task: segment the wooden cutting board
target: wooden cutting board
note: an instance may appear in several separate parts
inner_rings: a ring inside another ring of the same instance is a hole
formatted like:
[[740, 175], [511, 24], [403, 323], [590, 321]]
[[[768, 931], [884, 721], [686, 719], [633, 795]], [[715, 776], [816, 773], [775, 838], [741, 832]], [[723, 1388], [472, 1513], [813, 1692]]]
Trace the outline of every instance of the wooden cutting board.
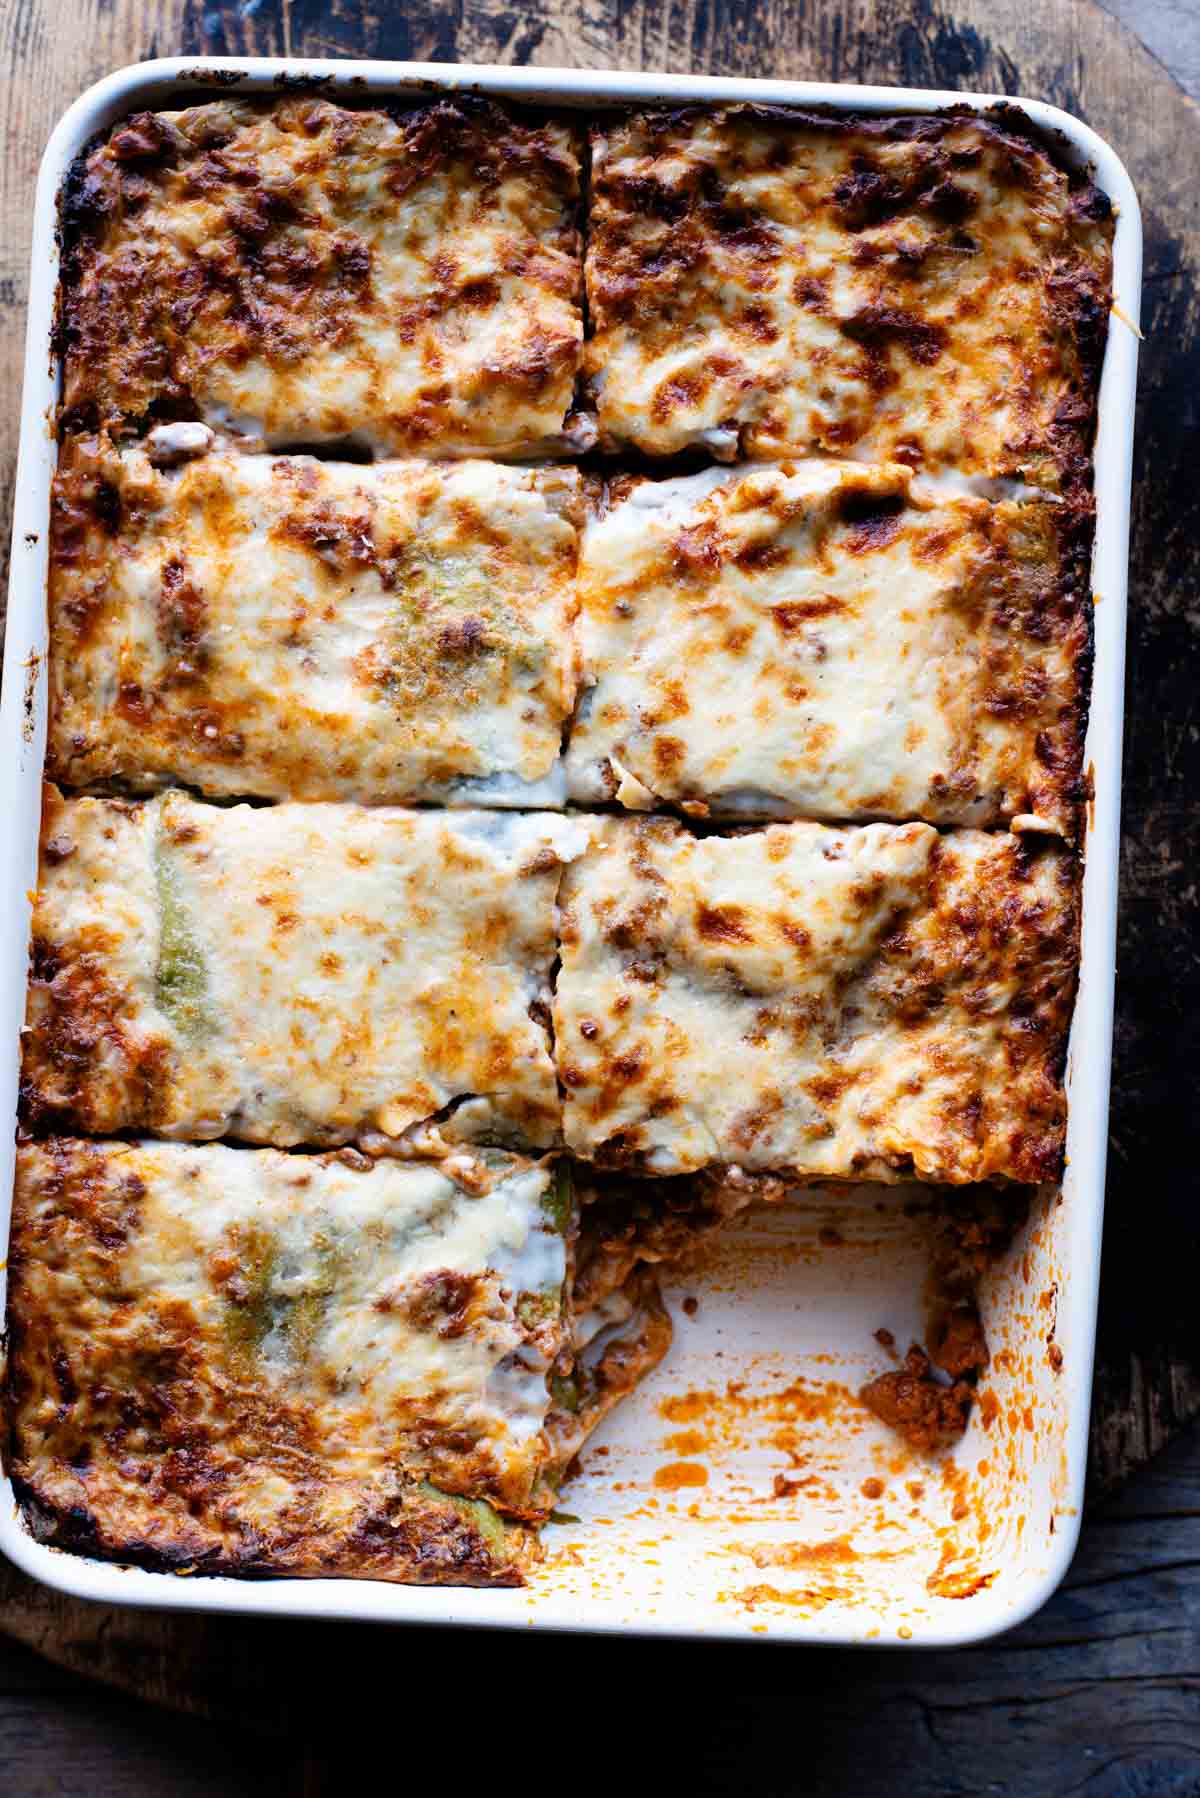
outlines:
[[[953, 0], [945, 12], [921, 0], [537, 0], [518, 9], [499, 0], [415, 0], [413, 5], [307, 0], [0, 0], [0, 103], [6, 153], [0, 172], [0, 363], [10, 395], [19, 389], [31, 202], [37, 163], [51, 125], [72, 97], [113, 66], [165, 54], [302, 54], [692, 71], [998, 91], [1042, 97], [1082, 116], [1119, 150], [1143, 199], [1147, 238], [1133, 551], [1120, 973], [1105, 1262], [1092, 1443], [1093, 1492], [1109, 1492], [1200, 1411], [1200, 1328], [1193, 1290], [1200, 1246], [1200, 1195], [1184, 1140], [1200, 1053], [1200, 957], [1196, 956], [1200, 814], [1191, 796], [1200, 789], [1200, 485], [1195, 466], [1200, 404], [1200, 113], [1151, 55], [1092, 0]], [[175, 1617], [80, 1604], [43, 1591], [0, 1562], [0, 1627], [63, 1665], [179, 1708], [283, 1731], [298, 1669], [316, 1655], [336, 1655], [342, 1691], [389, 1651], [380, 1632]], [[16, 405], [0, 419], [0, 460], [7, 493], [15, 457]], [[554, 1657], [540, 1654], [541, 1677], [549, 1677]]]

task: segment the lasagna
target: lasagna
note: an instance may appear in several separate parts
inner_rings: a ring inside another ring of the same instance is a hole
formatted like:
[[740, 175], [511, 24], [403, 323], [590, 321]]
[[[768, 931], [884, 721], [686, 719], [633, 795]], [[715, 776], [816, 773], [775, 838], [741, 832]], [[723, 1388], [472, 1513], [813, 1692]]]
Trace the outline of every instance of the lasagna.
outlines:
[[942, 836], [926, 824], [836, 829], [813, 823], [782, 824], [730, 837], [698, 838], [668, 819], [613, 819], [595, 828], [593, 845], [563, 878], [562, 962], [553, 1014], [567, 1145], [582, 1158], [665, 1173], [724, 1166], [810, 1178], [1046, 1181], [1061, 1173], [1066, 1115], [1061, 1083], [1077, 956], [1077, 885], [1073, 854], [1052, 841], [964, 830]]
[[1058, 167], [1014, 118], [1010, 127], [963, 111], [906, 118], [853, 118], [739, 106], [646, 113], [604, 122], [594, 130], [586, 290], [593, 330], [586, 357], [602, 442], [661, 455], [697, 447], [724, 459], [822, 451], [870, 460], [900, 460], [984, 485], [1016, 481], [1057, 492], [1088, 489], [1095, 396], [1110, 297], [1108, 201], [1093, 186]]
[[564, 1458], [604, 1409], [595, 1399], [610, 1373], [617, 1392], [664, 1351], [670, 1328], [644, 1271], [636, 1272], [598, 1327], [575, 1309], [571, 1280], [573, 1205], [548, 1168], [499, 1152], [432, 1163], [372, 1162], [354, 1152], [312, 1157], [219, 1146], [49, 1138], [19, 1150], [10, 1270], [8, 1388], [11, 1475], [40, 1539], [106, 1558], [184, 1572], [364, 1576], [425, 1584], [518, 1585], [535, 1549], [531, 1530], [552, 1508]]
[[337, 805], [209, 806], [174, 790], [143, 803], [61, 796], [52, 788], [46, 802], [23, 1067], [24, 1116], [32, 1126], [102, 1134], [134, 1129], [187, 1140], [232, 1137], [281, 1147], [400, 1137], [442, 1120], [458, 1134], [542, 1147], [557, 1139], [561, 1117], [548, 1024], [556, 897], [562, 866], [587, 840], [582, 827], [549, 814], [411, 812]]
[[609, 503], [585, 528], [579, 571], [584, 691], [571, 741], [568, 768], [572, 795], [584, 804], [617, 800], [629, 808], [841, 819], [876, 817], [1072, 833], [1080, 784], [1086, 651], [1086, 534], [1072, 509], [1040, 500], [999, 502], [934, 493], [906, 467], [813, 460], [706, 472], [664, 481], [622, 478], [611, 482]]
[[578, 147], [572, 127], [462, 96], [392, 112], [348, 110], [307, 95], [273, 102], [232, 99], [124, 120], [76, 171], [65, 197], [64, 406], [67, 418], [121, 433], [159, 419], [199, 419], [273, 446], [351, 439], [380, 454], [526, 455], [574, 441], [570, 419], [582, 341]]
[[481, 460], [442, 464], [411, 460], [368, 466], [207, 450], [213, 433], [193, 424], [157, 426], [143, 443], [117, 448], [98, 436], [67, 438], [55, 480], [52, 523], [49, 771], [66, 785], [147, 790], [179, 780], [212, 795], [370, 802], [562, 803], [560, 745], [575, 690], [574, 606], [579, 477], [573, 469], [519, 469]]
[[1008, 108], [869, 118], [747, 106], [568, 115], [451, 94], [348, 109], [306, 92], [225, 97], [119, 121], [73, 167], [62, 196], [58, 456], [50, 516], [47, 783], [32, 934], [0, 1422], [6, 1467], [32, 1534], [65, 1550], [187, 1574], [350, 1576], [429, 1584], [520, 1585], [582, 1445], [667, 1352], [672, 1328], [657, 1285], [745, 1211], [819, 1181], [908, 1183], [903, 1203], [944, 1210], [925, 1337], [862, 1386], [861, 1404], [925, 1455], [960, 1438], [988, 1355], [977, 1286], [1021, 1223], [1026, 1189], [1062, 1172], [1065, 1054], [1077, 965], [1095, 404], [1111, 285], [1109, 203]]

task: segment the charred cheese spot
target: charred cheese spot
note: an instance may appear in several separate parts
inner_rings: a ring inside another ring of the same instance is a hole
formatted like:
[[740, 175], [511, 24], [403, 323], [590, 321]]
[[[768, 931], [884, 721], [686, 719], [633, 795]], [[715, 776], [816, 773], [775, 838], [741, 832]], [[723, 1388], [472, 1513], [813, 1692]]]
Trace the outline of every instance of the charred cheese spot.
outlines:
[[696, 911], [695, 927], [700, 937], [706, 942], [747, 943], [752, 941], [752, 934], [747, 928], [744, 910], [735, 906], [716, 906], [701, 904]]

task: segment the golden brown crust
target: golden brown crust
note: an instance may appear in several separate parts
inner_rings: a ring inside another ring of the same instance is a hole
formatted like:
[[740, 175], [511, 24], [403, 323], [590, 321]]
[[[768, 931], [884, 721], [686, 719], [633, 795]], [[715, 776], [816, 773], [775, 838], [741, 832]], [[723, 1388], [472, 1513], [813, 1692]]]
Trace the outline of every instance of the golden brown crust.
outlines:
[[917, 118], [830, 116], [740, 106], [642, 113], [595, 130], [587, 282], [593, 332], [586, 363], [597, 387], [601, 438], [661, 454], [706, 441], [722, 456], [825, 449], [997, 477], [1014, 475], [1076, 495], [1088, 490], [1096, 392], [1110, 292], [1111, 225], [1107, 200], [1093, 186], [1058, 167], [1012, 110], [991, 121], [962, 110]]
[[563, 881], [562, 959], [555, 1000], [556, 1061], [564, 1091], [564, 1135], [573, 1153], [600, 1163], [667, 1173], [724, 1165], [817, 1178], [1044, 1181], [1061, 1172], [1066, 1112], [1062, 1075], [1078, 954], [1078, 863], [1063, 846], [969, 830], [940, 836], [925, 825], [835, 830], [811, 824], [781, 825], [728, 837], [697, 838], [667, 819], [608, 821]]
[[104, 437], [77, 433], [64, 439], [52, 491], [48, 769], [67, 786], [151, 790], [174, 779], [216, 796], [393, 803], [446, 801], [480, 791], [486, 804], [555, 800], [562, 729], [573, 702], [577, 476], [572, 468], [516, 468], [485, 460], [388, 462], [369, 466], [218, 451], [163, 467], [154, 442], [114, 450]]
[[521, 1586], [538, 1552], [534, 1535], [514, 1524], [504, 1525], [505, 1550], [497, 1553], [466, 1507], [449, 1496], [424, 1492], [419, 1485], [401, 1486], [356, 1523], [353, 1539], [318, 1544], [302, 1532], [292, 1540], [257, 1541], [249, 1531], [239, 1542], [217, 1543], [200, 1527], [185, 1527], [167, 1540], [156, 1526], [158, 1506], [180, 1492], [189, 1506], [202, 1502], [210, 1486], [204, 1469], [176, 1472], [176, 1456], [166, 1453], [162, 1473], [146, 1495], [155, 1501], [155, 1513], [145, 1518], [145, 1533], [115, 1530], [84, 1506], [67, 1504], [13, 1467], [12, 1488], [35, 1540], [72, 1553], [164, 1573], [252, 1578], [285, 1577], [373, 1578], [414, 1585], [500, 1587]]
[[1080, 796], [1091, 607], [1087, 581], [1091, 510], [1042, 499], [1001, 501], [941, 492], [897, 463], [878, 467], [814, 458], [717, 470], [660, 482], [617, 479], [583, 531], [579, 579], [584, 699], [576, 714], [567, 751], [568, 791], [581, 804], [618, 801], [633, 808], [679, 808], [699, 816], [925, 819], [939, 825], [1020, 825], [1074, 836]]
[[[268, 1367], [261, 1325], [242, 1322], [257, 1275], [255, 1242], [222, 1233], [206, 1265], [193, 1259], [200, 1220], [187, 1211], [187, 1172], [219, 1179], [216, 1163], [240, 1175], [244, 1158], [229, 1150], [159, 1149], [54, 1138], [19, 1151], [9, 1274], [9, 1350], [5, 1396], [14, 1484], [39, 1539], [109, 1559], [176, 1571], [357, 1575], [425, 1584], [520, 1584], [530, 1540], [488, 1505], [429, 1486], [421, 1468], [439, 1466], [439, 1429], [433, 1392], [428, 1427], [380, 1407], [367, 1427], [368, 1386], [341, 1401], [318, 1373], [315, 1300], [294, 1300], [290, 1343], [299, 1358], [283, 1383]], [[466, 1482], [484, 1444], [463, 1438], [441, 1462], [443, 1477]], [[267, 1183], [284, 1177], [304, 1204], [304, 1182], [282, 1157], [252, 1157]], [[313, 1180], [351, 1179], [328, 1157], [310, 1164]], [[397, 1178], [367, 1169], [357, 1181]], [[317, 1253], [336, 1253], [318, 1232]]]
[[346, 110], [316, 97], [275, 101], [222, 100], [173, 114], [142, 114], [122, 122], [75, 173], [64, 200], [64, 419], [118, 430], [154, 418], [230, 418], [275, 443], [359, 436], [394, 453], [531, 453], [561, 433], [571, 404], [582, 335], [577, 228], [578, 158], [571, 128], [467, 97], [444, 98], [399, 114]]
[[545, 1166], [495, 1152], [423, 1161], [372, 1161], [355, 1153], [315, 1156], [54, 1137], [19, 1148], [10, 1266], [8, 1362], [0, 1404], [7, 1427], [6, 1461], [34, 1536], [62, 1548], [154, 1569], [213, 1574], [371, 1577], [420, 1584], [519, 1585], [566, 1467], [595, 1426], [665, 1354], [672, 1331], [651, 1270], [635, 1267], [599, 1292], [574, 1290], [567, 1244], [575, 1229], [575, 1203]]

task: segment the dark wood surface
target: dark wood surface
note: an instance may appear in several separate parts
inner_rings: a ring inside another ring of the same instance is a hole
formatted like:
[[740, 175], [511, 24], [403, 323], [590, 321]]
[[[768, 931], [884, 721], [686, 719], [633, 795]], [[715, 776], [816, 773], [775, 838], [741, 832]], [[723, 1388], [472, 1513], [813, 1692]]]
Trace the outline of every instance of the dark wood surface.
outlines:
[[[155, 54], [325, 54], [659, 68], [912, 84], [1036, 94], [1082, 115], [1123, 154], [1144, 201], [1147, 250], [1132, 568], [1121, 934], [1109, 1194], [1091, 1466], [1093, 1508], [1071, 1581], [1040, 1617], [999, 1645], [950, 1655], [819, 1654], [530, 1641], [492, 1643], [441, 1634], [167, 1618], [71, 1603], [0, 1569], [0, 1786], [15, 1793], [342, 1790], [349, 1770], [327, 1745], [330, 1718], [345, 1720], [364, 1754], [374, 1715], [384, 1776], [402, 1779], [410, 1725], [449, 1752], [448, 1777], [461, 1778], [484, 1733], [473, 1724], [464, 1742], [464, 1690], [476, 1693], [484, 1659], [499, 1662], [500, 1739], [525, 1728], [520, 1694], [559, 1691], [551, 1716], [602, 1721], [611, 1693], [671, 1691], [648, 1746], [637, 1741], [635, 1791], [663, 1777], [700, 1792], [1051, 1792], [1200, 1794], [1200, 1444], [1183, 1427], [1200, 1411], [1200, 1316], [1194, 1295], [1200, 1238], [1200, 1194], [1187, 1139], [1200, 1046], [1200, 814], [1192, 797], [1200, 772], [1200, 482], [1195, 471], [1200, 370], [1200, 114], [1163, 67], [1094, 0], [848, 0], [468, 0], [356, 6], [341, 0], [0, 0], [0, 95], [7, 153], [0, 169], [0, 366], [10, 395], [18, 390], [30, 205], [38, 157], [51, 123], [78, 90], [113, 66]], [[610, 1786], [636, 1749], [621, 1723], [605, 1727], [590, 1766]], [[140, 1709], [81, 1679], [83, 1675], [221, 1723], [221, 1729]], [[579, 1760], [544, 1743], [528, 1776], [539, 1783]], [[17, 409], [11, 402], [0, 422], [0, 475], [10, 484]]]

